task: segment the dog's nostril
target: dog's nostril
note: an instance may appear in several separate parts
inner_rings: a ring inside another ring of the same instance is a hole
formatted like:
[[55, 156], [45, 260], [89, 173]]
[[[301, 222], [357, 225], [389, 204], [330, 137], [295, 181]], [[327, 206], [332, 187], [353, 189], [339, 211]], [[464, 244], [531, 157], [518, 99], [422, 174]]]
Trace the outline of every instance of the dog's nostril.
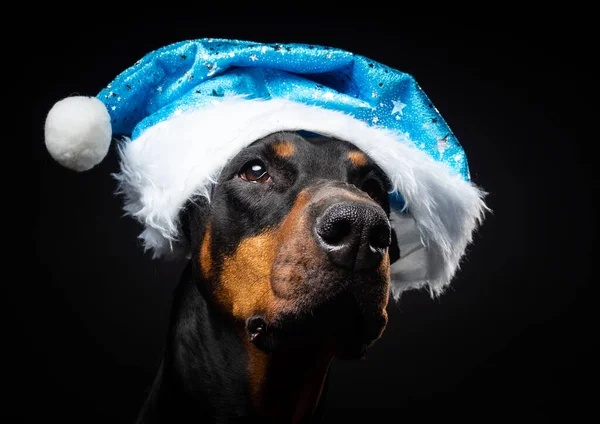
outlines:
[[319, 227], [317, 231], [319, 235], [323, 240], [326, 243], [330, 245], [335, 246], [343, 243], [346, 238], [351, 234], [352, 230], [352, 223], [345, 219], [340, 219], [336, 220], [328, 221], [322, 223]]
[[384, 249], [388, 247], [391, 243], [391, 231], [389, 225], [385, 224], [380, 224], [371, 228], [371, 232], [369, 235], [369, 244], [372, 248], [377, 249]]

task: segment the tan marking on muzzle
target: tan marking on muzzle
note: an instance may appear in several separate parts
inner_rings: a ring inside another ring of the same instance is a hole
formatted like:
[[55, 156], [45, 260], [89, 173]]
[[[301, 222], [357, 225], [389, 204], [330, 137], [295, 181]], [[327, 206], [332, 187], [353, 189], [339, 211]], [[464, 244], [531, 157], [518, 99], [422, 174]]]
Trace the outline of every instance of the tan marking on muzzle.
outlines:
[[277, 229], [268, 229], [257, 235], [243, 239], [233, 254], [224, 258], [220, 281], [216, 289], [215, 295], [220, 304], [237, 319], [245, 321], [249, 317], [256, 314], [268, 314], [275, 302], [275, 297], [271, 285], [271, 273], [276, 254], [279, 247], [296, 239], [298, 235], [294, 231], [301, 220], [302, 213], [309, 200], [307, 195], [303, 191], [298, 197], [283, 223]]
[[276, 302], [273, 306], [278, 309], [293, 306], [293, 301], [299, 287], [305, 277], [302, 271], [306, 269], [314, 269], [322, 265], [324, 254], [318, 247], [311, 233], [312, 226], [307, 220], [308, 214], [304, 213], [306, 206], [309, 202], [309, 197], [306, 193], [302, 192], [287, 216], [279, 227], [278, 236], [280, 244], [272, 271], [272, 288], [277, 297]]
[[276, 234], [272, 231], [268, 230], [258, 235], [247, 238], [242, 241], [232, 256], [224, 258], [220, 281], [215, 294], [220, 304], [236, 318], [244, 320], [252, 315], [266, 312], [268, 305], [272, 302], [273, 294], [270, 288], [270, 273], [276, 249]]

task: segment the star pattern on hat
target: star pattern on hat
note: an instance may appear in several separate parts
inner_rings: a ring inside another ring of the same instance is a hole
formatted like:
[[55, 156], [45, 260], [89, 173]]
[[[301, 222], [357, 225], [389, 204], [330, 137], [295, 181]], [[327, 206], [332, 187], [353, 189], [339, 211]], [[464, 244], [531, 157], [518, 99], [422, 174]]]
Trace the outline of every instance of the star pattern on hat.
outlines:
[[393, 105], [393, 109], [391, 113], [393, 115], [397, 113], [398, 113], [401, 115], [403, 115], [403, 109], [407, 106], [400, 100], [392, 100]]
[[437, 138], [437, 143], [436, 147], [440, 153], [440, 155], [443, 155], [448, 146], [448, 140], [450, 135], [446, 133], [445, 137]]

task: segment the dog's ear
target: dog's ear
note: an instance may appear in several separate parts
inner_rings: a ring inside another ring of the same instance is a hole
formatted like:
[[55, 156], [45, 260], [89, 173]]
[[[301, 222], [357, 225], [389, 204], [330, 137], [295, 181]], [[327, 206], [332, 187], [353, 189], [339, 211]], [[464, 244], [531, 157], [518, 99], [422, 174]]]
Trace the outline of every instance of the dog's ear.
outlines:
[[180, 213], [179, 220], [181, 232], [190, 251], [193, 252], [196, 247], [200, 245], [200, 241], [209, 217], [210, 202], [205, 196], [197, 196], [187, 201]]
[[392, 227], [391, 232], [391, 244], [389, 248], [389, 252], [390, 264], [392, 264], [398, 260], [400, 259], [400, 254], [401, 254], [400, 250], [396, 233], [394, 229]]

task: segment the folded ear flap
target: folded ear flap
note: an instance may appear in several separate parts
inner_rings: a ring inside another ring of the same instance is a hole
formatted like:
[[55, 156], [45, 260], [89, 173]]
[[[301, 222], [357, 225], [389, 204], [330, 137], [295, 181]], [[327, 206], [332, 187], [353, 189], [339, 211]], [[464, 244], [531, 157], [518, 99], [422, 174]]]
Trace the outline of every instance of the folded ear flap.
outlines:
[[209, 215], [210, 203], [206, 197], [202, 196], [196, 196], [186, 202], [184, 208], [180, 211], [179, 218], [181, 238], [179, 242], [182, 246], [181, 247], [196, 257], [200, 247], [202, 238], [204, 234]]

